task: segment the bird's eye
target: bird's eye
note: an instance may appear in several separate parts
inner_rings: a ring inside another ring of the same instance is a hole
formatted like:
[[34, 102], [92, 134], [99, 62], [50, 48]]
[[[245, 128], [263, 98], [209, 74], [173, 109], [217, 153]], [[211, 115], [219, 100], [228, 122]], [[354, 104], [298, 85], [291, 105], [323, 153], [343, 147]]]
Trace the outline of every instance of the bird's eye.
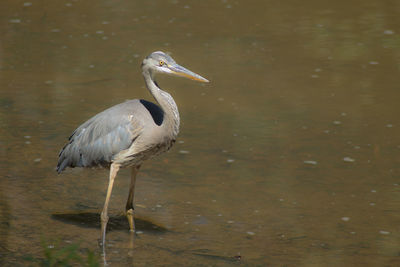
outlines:
[[162, 66], [166, 63], [164, 61], [160, 60], [159, 63], [160, 66]]

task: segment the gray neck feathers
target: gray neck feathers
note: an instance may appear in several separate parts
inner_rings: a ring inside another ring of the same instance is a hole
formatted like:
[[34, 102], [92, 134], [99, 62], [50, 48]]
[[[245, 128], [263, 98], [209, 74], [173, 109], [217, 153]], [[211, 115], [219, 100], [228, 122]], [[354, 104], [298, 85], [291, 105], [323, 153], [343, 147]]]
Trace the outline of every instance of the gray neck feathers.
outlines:
[[180, 122], [180, 118], [178, 108], [172, 96], [168, 93], [159, 88], [152, 78], [152, 74], [148, 70], [144, 69], [143, 74], [145, 81], [147, 87], [157, 102], [164, 112], [164, 120], [161, 127], [166, 127], [166, 129], [171, 131], [174, 137], [178, 136]]

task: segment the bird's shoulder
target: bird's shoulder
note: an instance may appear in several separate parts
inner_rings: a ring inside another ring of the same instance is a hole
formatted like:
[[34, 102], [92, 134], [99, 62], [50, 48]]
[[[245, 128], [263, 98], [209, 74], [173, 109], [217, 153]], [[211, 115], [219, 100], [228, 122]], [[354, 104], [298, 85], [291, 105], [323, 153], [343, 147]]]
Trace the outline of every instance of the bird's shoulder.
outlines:
[[126, 135], [126, 134], [134, 136], [138, 134], [143, 128], [143, 122], [137, 117], [141, 117], [138, 114], [140, 110], [140, 103], [138, 99], [129, 100], [111, 107], [95, 115], [79, 126], [71, 135], [70, 139], [77, 139], [83, 138], [87, 141], [94, 141], [112, 133], [115, 135]]

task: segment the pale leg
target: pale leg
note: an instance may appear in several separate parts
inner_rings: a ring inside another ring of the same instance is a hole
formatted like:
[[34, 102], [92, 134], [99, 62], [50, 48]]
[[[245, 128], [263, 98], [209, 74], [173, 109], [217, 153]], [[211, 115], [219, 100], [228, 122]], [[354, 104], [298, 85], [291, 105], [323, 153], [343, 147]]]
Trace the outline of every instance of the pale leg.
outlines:
[[110, 165], [109, 183], [106, 198], [102, 213], [101, 214], [101, 242], [103, 249], [105, 246], [106, 227], [109, 218], [108, 215], [108, 206], [113, 186], [114, 180], [119, 170], [120, 166], [119, 164], [114, 164], [114, 163]]
[[133, 206], [134, 198], [134, 192], [135, 188], [136, 176], [139, 170], [140, 166], [141, 165], [137, 166], [133, 166], [132, 168], [131, 175], [131, 180], [129, 190], [129, 194], [128, 199], [126, 205], [126, 215], [129, 223], [130, 231], [133, 232], [135, 231], [134, 216], [134, 204]]

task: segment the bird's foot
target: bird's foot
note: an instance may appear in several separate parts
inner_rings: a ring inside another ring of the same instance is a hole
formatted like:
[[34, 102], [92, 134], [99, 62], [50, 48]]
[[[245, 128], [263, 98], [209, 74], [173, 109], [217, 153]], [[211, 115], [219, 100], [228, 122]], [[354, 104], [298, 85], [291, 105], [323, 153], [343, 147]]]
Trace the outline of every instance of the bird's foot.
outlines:
[[100, 244], [103, 248], [104, 250], [105, 245], [106, 229], [109, 218], [107, 214], [103, 212], [101, 214], [101, 233]]
[[134, 214], [134, 210], [132, 209], [130, 209], [126, 211], [126, 217], [127, 217], [130, 229], [130, 232], [135, 232]]

